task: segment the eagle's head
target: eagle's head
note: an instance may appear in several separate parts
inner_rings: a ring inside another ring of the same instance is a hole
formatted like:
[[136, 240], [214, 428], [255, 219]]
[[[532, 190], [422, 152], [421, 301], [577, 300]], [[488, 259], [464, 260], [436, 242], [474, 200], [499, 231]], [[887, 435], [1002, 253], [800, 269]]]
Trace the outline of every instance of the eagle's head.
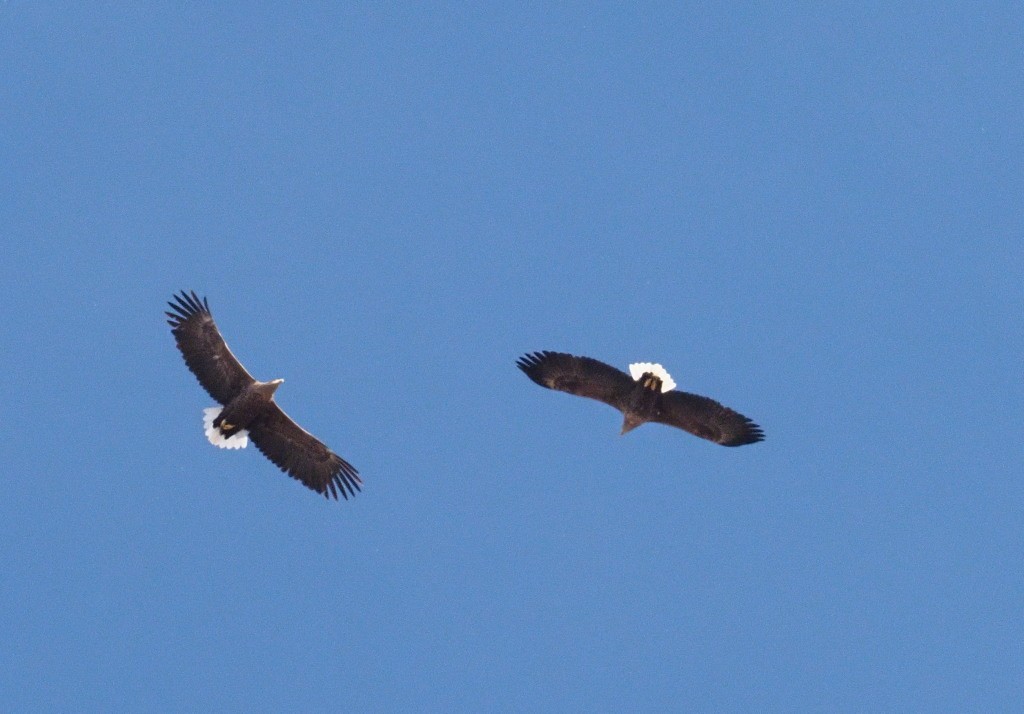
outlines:
[[624, 435], [647, 421], [647, 420], [634, 414], [627, 412], [624, 418], [620, 435]]
[[267, 382], [257, 382], [255, 389], [262, 394], [271, 398], [278, 388], [285, 381], [282, 379], [275, 379]]

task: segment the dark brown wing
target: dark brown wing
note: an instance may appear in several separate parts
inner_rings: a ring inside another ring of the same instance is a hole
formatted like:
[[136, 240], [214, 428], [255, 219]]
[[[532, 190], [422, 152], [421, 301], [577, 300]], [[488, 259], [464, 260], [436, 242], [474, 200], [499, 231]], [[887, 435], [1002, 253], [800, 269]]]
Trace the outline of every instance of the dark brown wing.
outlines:
[[727, 446], [738, 446], [762, 441], [764, 437], [762, 429], [748, 418], [711, 399], [701, 396], [673, 390], [661, 395], [659, 408], [654, 421], [676, 427], [708, 440]]
[[549, 351], [542, 351], [524, 355], [515, 363], [534, 382], [544, 387], [602, 401], [622, 411], [624, 402], [634, 385], [634, 380], [627, 374], [607, 364], [591, 358]]
[[178, 347], [187, 365], [210, 396], [221, 404], [226, 405], [247, 386], [255, 381], [231, 352], [216, 326], [205, 298], [201, 300], [194, 292], [188, 293], [183, 292], [174, 296], [175, 302], [168, 303], [175, 312], [166, 312]]
[[303, 429], [284, 413], [276, 403], [271, 402], [265, 411], [248, 428], [250, 438], [258, 449], [270, 460], [288, 474], [313, 490], [329, 498], [337, 499], [339, 494], [346, 499], [361, 488], [361, 480], [356, 469], [332, 451], [327, 446]]

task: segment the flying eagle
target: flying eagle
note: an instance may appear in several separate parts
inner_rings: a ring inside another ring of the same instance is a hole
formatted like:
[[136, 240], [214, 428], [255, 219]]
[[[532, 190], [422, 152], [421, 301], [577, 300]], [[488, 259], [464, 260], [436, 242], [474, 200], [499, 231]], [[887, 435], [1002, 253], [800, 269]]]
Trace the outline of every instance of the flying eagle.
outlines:
[[708, 440], [727, 446], [738, 446], [763, 441], [764, 435], [760, 427], [748, 418], [709, 398], [674, 390], [676, 384], [660, 364], [638, 363], [630, 364], [630, 375], [595, 359], [548, 351], [525, 354], [516, 364], [534, 382], [544, 387], [598, 400], [612, 406], [624, 414], [622, 435], [647, 422], [656, 422], [676, 427]]
[[360, 489], [361, 481], [356, 469], [292, 420], [274, 401], [274, 394], [284, 379], [262, 382], [255, 380], [231, 352], [213, 320], [206, 298], [200, 300], [194, 291], [189, 294], [183, 291], [169, 304], [174, 312], [166, 312], [174, 337], [188, 367], [211, 397], [223, 406], [204, 409], [204, 429], [209, 442], [221, 448], [233, 449], [244, 448], [250, 439], [260, 451], [283, 471], [314, 491], [337, 500], [339, 494], [346, 499]]

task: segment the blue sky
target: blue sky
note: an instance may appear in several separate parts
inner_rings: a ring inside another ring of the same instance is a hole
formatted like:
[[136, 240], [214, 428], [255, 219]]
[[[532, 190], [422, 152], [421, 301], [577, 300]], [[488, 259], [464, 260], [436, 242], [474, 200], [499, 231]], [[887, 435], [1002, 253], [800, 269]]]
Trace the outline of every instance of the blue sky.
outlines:
[[[155, 3], [68, 4], [14, 0], [0, 4], [0, 141], [5, 465], [0, 514], [0, 701], [7, 710], [466, 711], [1005, 711], [1019, 704], [1024, 673], [1022, 459], [1024, 13], [1018, 3], [847, 3], [487, 4], [222, 5], [216, 9]], [[366, 485], [355, 501], [329, 504], [286, 477], [254, 451], [219, 452], [201, 434], [207, 398], [184, 367], [162, 315], [166, 299], [183, 287], [205, 294], [230, 345], [257, 378], [287, 378], [277, 397], [288, 412], [360, 469]], [[537, 388], [513, 366], [519, 354], [544, 348], [589, 355], [622, 367], [638, 359], [663, 362], [683, 389], [718, 398], [764, 426], [765, 443], [728, 450], [656, 424], [619, 437], [620, 416], [606, 406]]]

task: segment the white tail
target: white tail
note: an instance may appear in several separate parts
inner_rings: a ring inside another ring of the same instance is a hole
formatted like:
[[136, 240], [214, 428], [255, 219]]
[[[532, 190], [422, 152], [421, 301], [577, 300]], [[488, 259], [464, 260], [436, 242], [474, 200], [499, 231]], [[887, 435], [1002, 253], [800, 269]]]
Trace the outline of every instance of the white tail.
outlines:
[[675, 389], [676, 384], [672, 378], [664, 368], [660, 364], [654, 363], [643, 362], [641, 363], [634, 363], [629, 365], [630, 374], [634, 380], [638, 380], [646, 373], [651, 373], [662, 380], [662, 393]]
[[210, 443], [220, 448], [233, 449], [238, 449], [245, 448], [248, 443], [248, 431], [242, 430], [230, 437], [226, 437], [217, 429], [213, 425], [214, 420], [222, 412], [223, 407], [211, 407], [204, 410], [204, 431]]

